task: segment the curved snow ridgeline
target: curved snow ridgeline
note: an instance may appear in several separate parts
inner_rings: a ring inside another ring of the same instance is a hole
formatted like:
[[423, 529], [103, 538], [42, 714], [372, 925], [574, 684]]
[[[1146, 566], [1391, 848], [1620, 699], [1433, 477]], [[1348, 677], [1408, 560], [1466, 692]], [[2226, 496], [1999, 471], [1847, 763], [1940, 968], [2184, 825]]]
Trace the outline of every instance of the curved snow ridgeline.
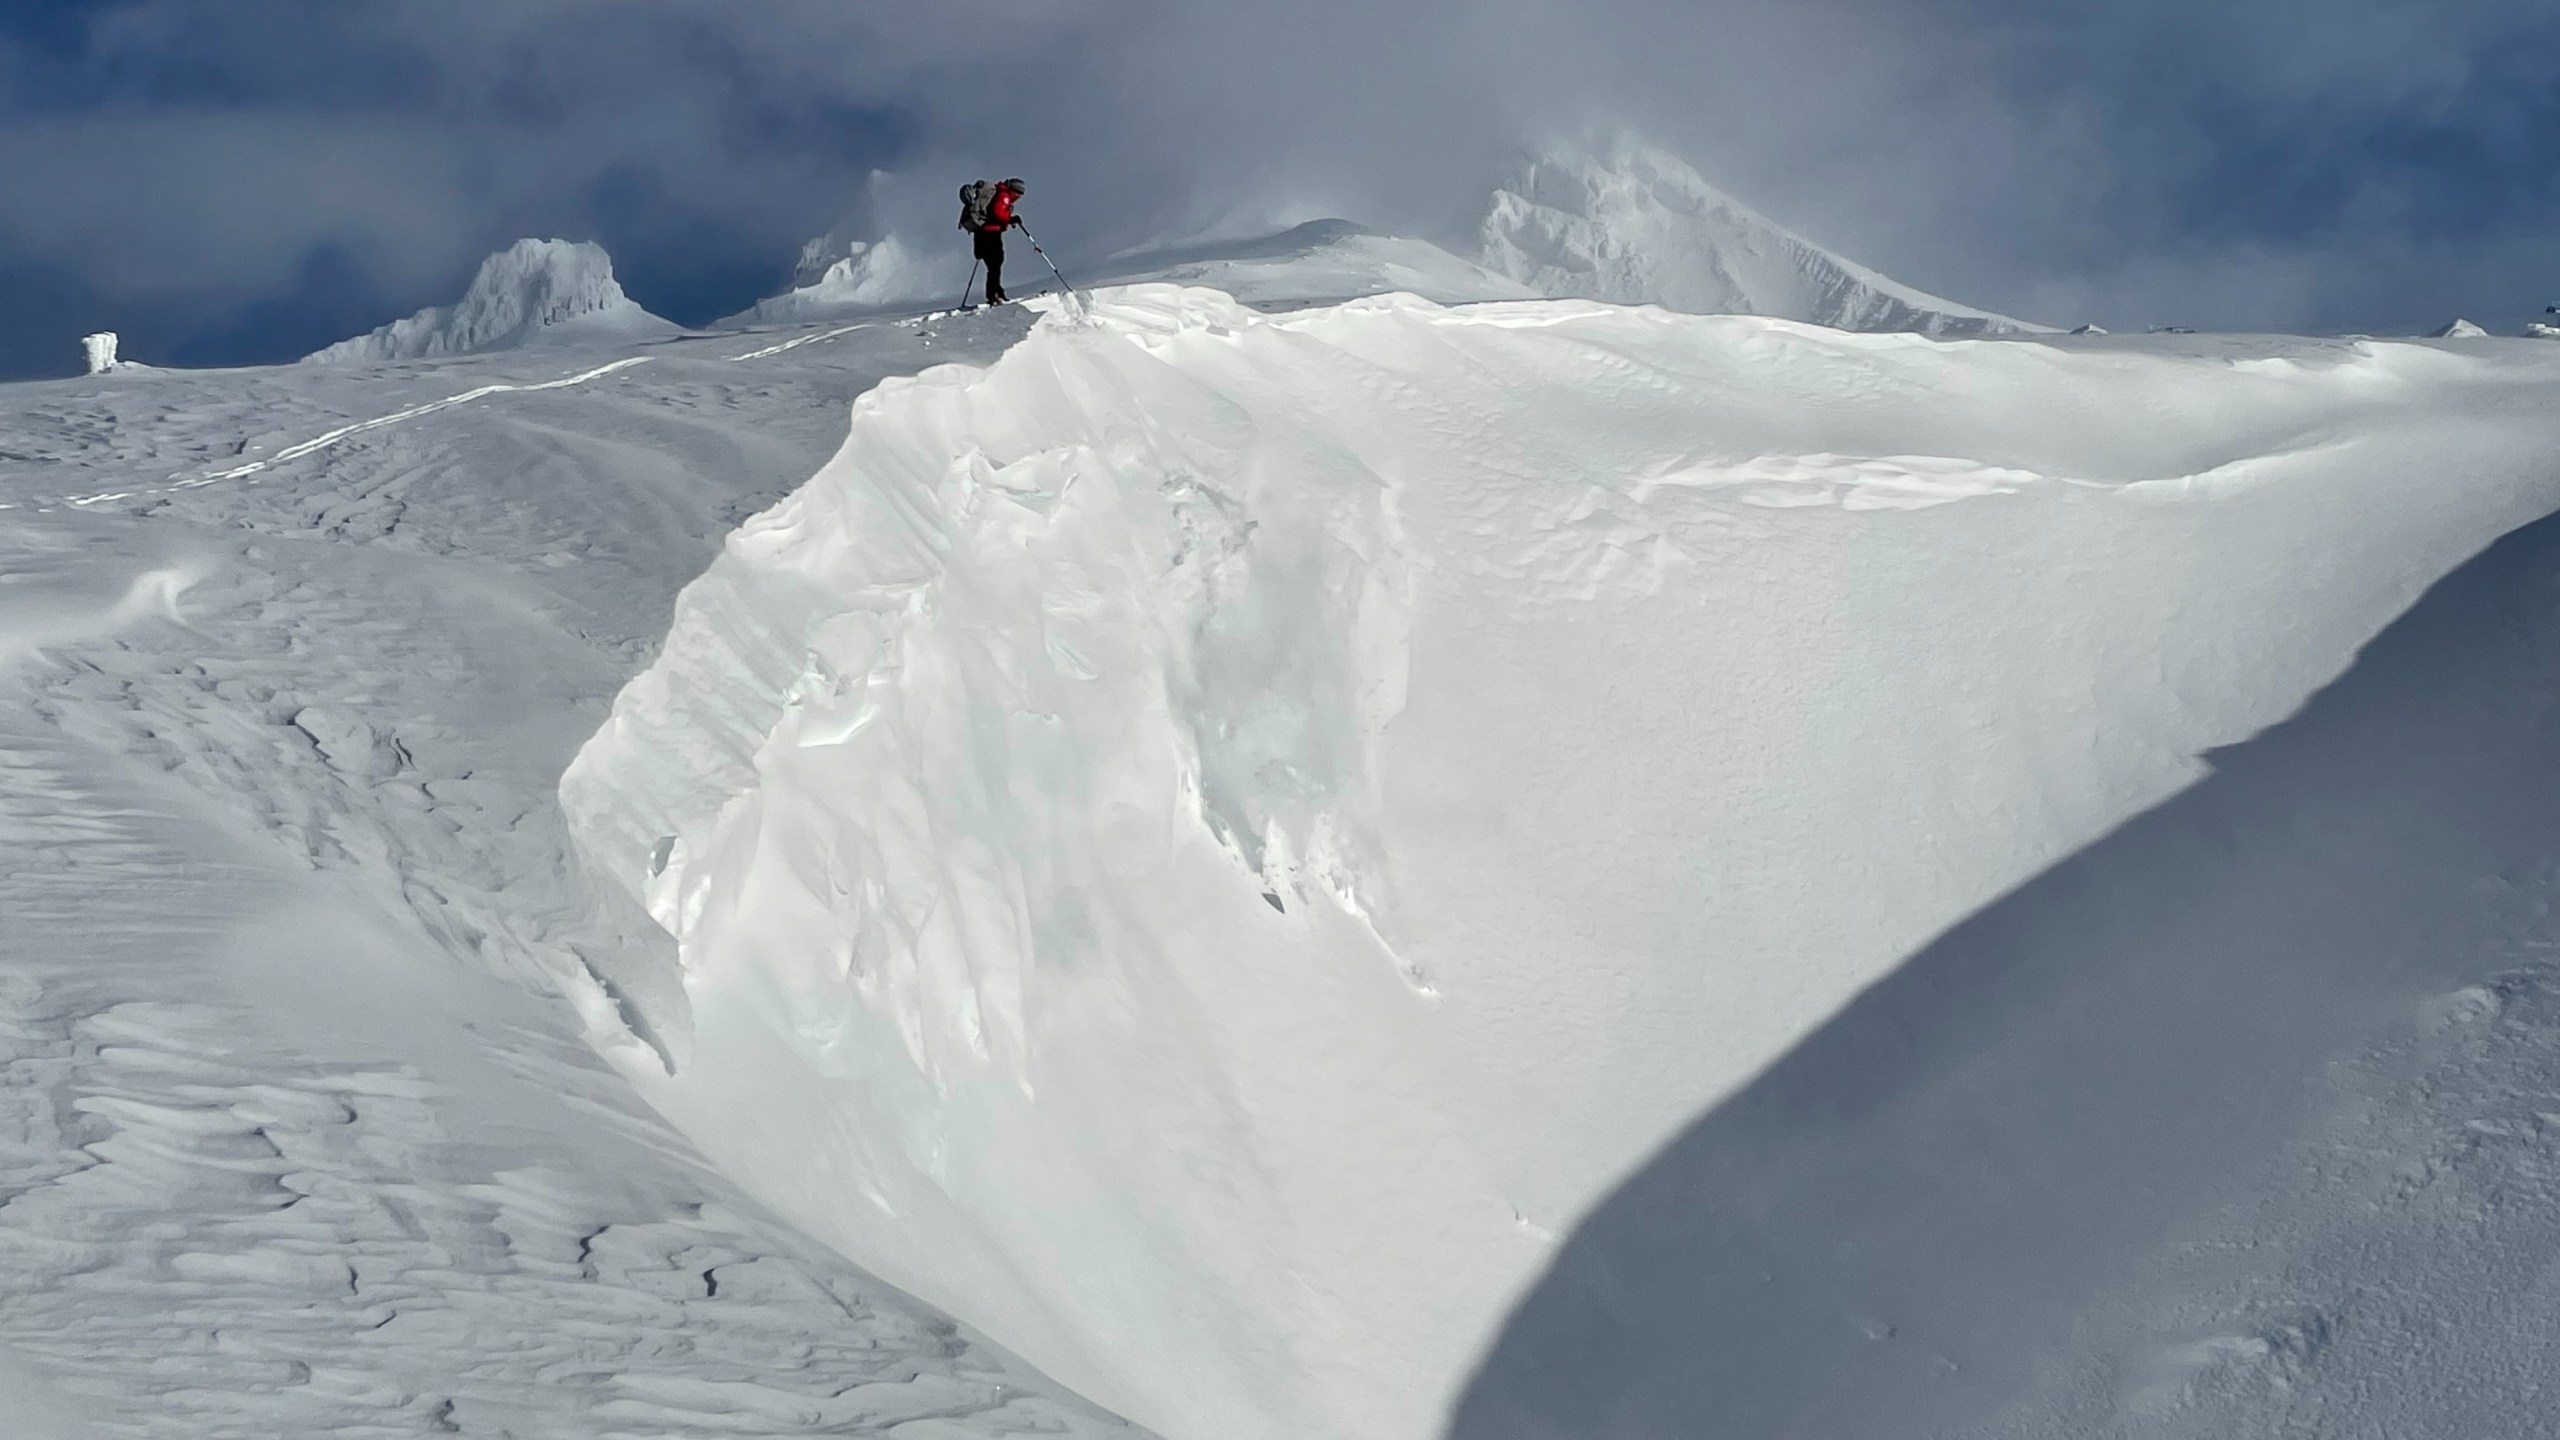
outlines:
[[680, 1062], [643, 1086], [718, 1164], [821, 1238], [1173, 1440], [1434, 1436], [1486, 1343], [1577, 1219], [1666, 1139], [1943, 929], [2201, 774], [2200, 754], [2284, 717], [2433, 580], [2508, 528], [2560, 506], [2539, 404], [2560, 366], [2417, 346], [2318, 341], [2110, 350], [1876, 335], [1566, 301], [1445, 308], [1397, 296], [1274, 318], [1211, 291], [1147, 286], [1097, 295], [1085, 322], [1055, 312], [995, 365], [890, 381], [858, 401], [843, 450], [809, 485], [743, 527], [679, 603], [661, 659], [627, 688], [562, 785], [582, 845], [677, 938], [689, 1017], [651, 1016]]

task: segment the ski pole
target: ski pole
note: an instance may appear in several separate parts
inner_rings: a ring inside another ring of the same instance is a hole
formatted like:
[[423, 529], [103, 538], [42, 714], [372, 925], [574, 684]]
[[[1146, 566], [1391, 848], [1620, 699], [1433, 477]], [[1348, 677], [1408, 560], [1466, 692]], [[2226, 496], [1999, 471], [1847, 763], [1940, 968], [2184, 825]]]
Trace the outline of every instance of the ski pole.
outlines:
[[1035, 252], [1043, 259], [1059, 282], [1070, 294], [1081, 301], [1081, 296], [1076, 294], [1075, 286], [1065, 278], [1026, 226], [1021, 227], [1027, 240]]
[[980, 262], [973, 258], [972, 266], [961, 297], [958, 308], [966, 310], [970, 308], [969, 297], [975, 287], [975, 279]]

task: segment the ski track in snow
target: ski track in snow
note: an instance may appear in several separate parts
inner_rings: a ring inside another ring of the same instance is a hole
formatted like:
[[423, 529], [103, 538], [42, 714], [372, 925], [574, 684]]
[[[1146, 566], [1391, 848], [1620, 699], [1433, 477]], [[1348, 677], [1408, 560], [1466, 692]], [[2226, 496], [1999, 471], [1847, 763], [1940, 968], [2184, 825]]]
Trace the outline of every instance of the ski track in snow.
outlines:
[[[485, 1435], [635, 1437], [893, 1434], [911, 1439], [1127, 1433], [915, 1302], [791, 1234], [705, 1167], [591, 1047], [615, 1025], [611, 953], [569, 865], [549, 785], [614, 688], [648, 650], [675, 585], [699, 569], [730, 525], [803, 478], [834, 443], [853, 393], [950, 350], [926, 326], [785, 374], [746, 382], [675, 347], [541, 383], [508, 378], [328, 429], [257, 464], [271, 483], [45, 499], [63, 469], [167, 467], [240, 423], [294, 424], [353, 398], [443, 383], [449, 371], [333, 379], [266, 372], [0, 389], [0, 687], [0, 916], [0, 1385], [24, 1434], [158, 1437]], [[500, 393], [531, 405], [455, 427], [412, 423]], [[651, 359], [653, 383], [563, 395]]]
[[491, 383], [454, 396], [339, 428], [281, 451], [270, 460], [254, 462], [180, 484], [187, 488], [244, 477], [332, 446], [353, 435], [404, 422], [498, 394], [525, 393], [571, 388], [647, 363], [650, 357], [627, 357], [558, 380], [535, 383]]
[[[287, 447], [267, 458], [160, 485], [65, 497], [63, 503], [83, 508], [248, 478], [280, 465], [329, 449], [352, 438], [500, 395], [537, 393], [578, 388], [652, 362], [650, 355], [620, 358], [562, 378], [536, 382], [499, 381], [480, 385], [464, 392], [340, 426]], [[918, 327], [947, 318], [948, 312], [934, 312], [918, 317], [851, 324], [797, 337], [728, 358], [734, 363], [755, 362], [887, 325]], [[14, 505], [0, 505], [0, 509], [19, 508]]]
[[[65, 503], [85, 507], [243, 479], [330, 448], [359, 435], [408, 422], [498, 395], [536, 393], [577, 388], [649, 363], [653, 357], [631, 355], [562, 378], [537, 382], [491, 382], [464, 392], [334, 428], [318, 436], [288, 446], [269, 457], [163, 485], [67, 497]], [[917, 327], [945, 317], [941, 311], [912, 319], [852, 324], [798, 337], [731, 357], [733, 363], [759, 361], [889, 324]]]

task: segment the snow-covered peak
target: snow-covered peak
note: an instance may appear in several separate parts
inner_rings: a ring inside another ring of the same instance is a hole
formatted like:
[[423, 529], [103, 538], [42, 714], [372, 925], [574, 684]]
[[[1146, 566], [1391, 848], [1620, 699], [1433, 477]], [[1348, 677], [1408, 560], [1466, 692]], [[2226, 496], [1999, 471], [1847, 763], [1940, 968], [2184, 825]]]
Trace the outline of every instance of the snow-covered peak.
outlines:
[[306, 363], [358, 363], [457, 355], [512, 348], [559, 332], [587, 338], [606, 333], [644, 335], [669, 333], [677, 328], [630, 301], [616, 280], [609, 255], [596, 243], [525, 239], [485, 259], [461, 302], [449, 307], [434, 307], [307, 356]]
[[1613, 137], [1596, 144], [1559, 147], [1530, 162], [1494, 196], [1480, 233], [1483, 265], [1547, 295], [1657, 304], [1688, 312], [1757, 314], [1861, 331], [1914, 331], [1943, 335], [2018, 334], [2045, 329], [1912, 289], [1814, 245], [1716, 189], [1677, 156], [1628, 137]]
[[2432, 334], [2431, 338], [2446, 339], [2461, 339], [2484, 338], [2490, 333], [2483, 327], [2465, 318], [2458, 318], [2448, 325]]

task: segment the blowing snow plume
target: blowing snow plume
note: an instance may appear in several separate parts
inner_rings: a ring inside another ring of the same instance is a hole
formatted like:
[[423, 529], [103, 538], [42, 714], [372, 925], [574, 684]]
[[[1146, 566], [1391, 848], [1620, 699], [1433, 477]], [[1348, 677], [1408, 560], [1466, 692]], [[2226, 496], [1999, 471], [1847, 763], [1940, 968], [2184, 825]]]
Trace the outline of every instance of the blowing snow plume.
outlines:
[[1655, 147], [1622, 137], [1589, 146], [1556, 149], [1529, 163], [1496, 195], [1482, 226], [1482, 261], [1487, 267], [1548, 295], [1658, 304], [1688, 312], [1754, 314], [1862, 331], [1910, 331], [1949, 336], [2018, 335], [2046, 329], [1921, 293], [1814, 245], [1714, 189], [1683, 161]]
[[1091, 324], [1046, 323], [987, 370], [942, 368], [859, 399], [844, 449], [810, 485], [741, 529], [680, 602], [667, 642], [562, 783], [586, 854], [675, 935], [696, 1050], [681, 1074], [635, 1077], [723, 1168], [860, 1263], [967, 1318], [1075, 1388], [1172, 1437], [1431, 1436], [1512, 1302], [1581, 1217], [1660, 1145], [1953, 923], [2198, 777], [2201, 756], [2286, 716], [2429, 583], [2505, 529], [2560, 505], [2538, 406], [2560, 363], [2491, 366], [2426, 346], [2323, 343], [2175, 353], [1936, 341], [1563, 301], [1443, 308], [1401, 297], [1271, 318], [1211, 291], [1148, 287], [1099, 295]]

